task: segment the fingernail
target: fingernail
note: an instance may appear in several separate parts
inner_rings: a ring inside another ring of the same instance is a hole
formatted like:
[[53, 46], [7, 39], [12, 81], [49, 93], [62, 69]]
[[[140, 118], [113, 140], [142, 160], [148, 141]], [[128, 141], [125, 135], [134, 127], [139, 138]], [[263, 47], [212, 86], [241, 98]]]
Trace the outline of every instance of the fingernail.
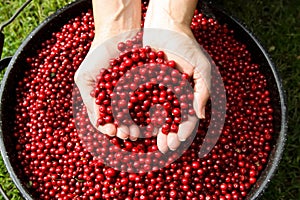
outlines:
[[163, 149], [159, 149], [162, 154], [165, 154], [168, 150]]
[[128, 139], [128, 136], [124, 136], [123, 134], [117, 134], [117, 138], [118, 136], [119, 138], [124, 140]]
[[129, 139], [132, 141], [135, 141], [139, 138], [135, 137], [131, 137], [130, 135]]
[[117, 137], [118, 137], [124, 140], [126, 140], [128, 138], [129, 134], [129, 130], [127, 130], [127, 127], [119, 127], [117, 130], [117, 135], [116, 133]]
[[107, 135], [111, 137], [115, 136], [116, 135], [107, 133]]

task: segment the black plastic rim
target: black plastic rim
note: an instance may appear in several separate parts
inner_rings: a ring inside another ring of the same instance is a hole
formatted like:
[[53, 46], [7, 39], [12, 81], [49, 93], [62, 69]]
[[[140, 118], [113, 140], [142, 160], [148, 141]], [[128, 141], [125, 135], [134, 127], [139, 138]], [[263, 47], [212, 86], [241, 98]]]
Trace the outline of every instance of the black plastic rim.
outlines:
[[[15, 100], [14, 88], [16, 87], [16, 81], [23, 72], [22, 65], [26, 58], [37, 46], [41, 42], [50, 37], [52, 32], [57, 30], [72, 17], [78, 16], [79, 13], [86, 11], [92, 6], [90, 0], [79, 0], [59, 10], [44, 21], [27, 37], [18, 49], [10, 62], [2, 81], [0, 92], [0, 148], [3, 159], [10, 176], [22, 195], [26, 199], [34, 199], [30, 192], [17, 175], [13, 164], [15, 161], [15, 154], [12, 140], [9, 136], [13, 125], [13, 119], [11, 115], [13, 112], [13, 107]], [[275, 130], [277, 135], [277, 139], [270, 155], [268, 163], [264, 170], [246, 198], [247, 199], [256, 199], [260, 197], [266, 188], [279, 164], [283, 151], [286, 138], [287, 124], [287, 113], [285, 95], [280, 77], [276, 68], [272, 62], [269, 56], [260, 43], [240, 22], [233, 17], [226, 14], [222, 11], [211, 6], [205, 8], [204, 12], [208, 12], [213, 16], [221, 23], [226, 23], [230, 29], [234, 29], [236, 38], [247, 46], [253, 57], [253, 61], [260, 64], [264, 70], [263, 73], [267, 74], [269, 88], [271, 93], [273, 106], [275, 107]]]

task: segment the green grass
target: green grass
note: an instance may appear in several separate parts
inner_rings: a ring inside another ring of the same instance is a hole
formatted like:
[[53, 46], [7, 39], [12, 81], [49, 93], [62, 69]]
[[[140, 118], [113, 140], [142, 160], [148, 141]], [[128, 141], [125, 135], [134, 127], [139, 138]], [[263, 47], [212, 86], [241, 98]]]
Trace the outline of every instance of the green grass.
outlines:
[[[236, 0], [226, 1], [220, 0], [216, 0], [216, 3], [222, 6], [228, 11], [245, 23], [250, 30], [257, 36], [264, 46], [269, 52], [283, 80], [283, 84], [287, 95], [289, 128], [288, 129], [287, 141], [284, 154], [280, 166], [272, 180], [262, 199], [267, 200], [295, 200], [300, 199], [300, 101], [300, 12], [299, 14], [300, 4], [298, 0], [254, 0], [250, 1]], [[64, 5], [69, 2], [65, 0], [50, 0], [46, 1], [38, 0], [34, 0], [12, 24], [5, 28], [4, 33], [6, 37], [3, 55], [2, 57], [13, 55], [18, 47], [29, 33], [42, 21], [48, 16]], [[0, 183], [3, 187], [11, 199], [21, 199], [17, 191], [14, 187], [4, 166], [2, 159], [0, 159]], [[0, 23], [8, 19], [14, 12], [25, 0], [2, 0], [0, 3]]]

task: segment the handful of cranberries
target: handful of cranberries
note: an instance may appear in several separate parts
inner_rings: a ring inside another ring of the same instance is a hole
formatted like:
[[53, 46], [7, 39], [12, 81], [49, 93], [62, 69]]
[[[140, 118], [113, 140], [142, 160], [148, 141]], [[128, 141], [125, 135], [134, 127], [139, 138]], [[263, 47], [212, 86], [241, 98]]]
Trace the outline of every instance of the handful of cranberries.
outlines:
[[[136, 141], [123, 140], [108, 137], [95, 131], [86, 116], [86, 111], [82, 103], [74, 105], [75, 100], [80, 102], [79, 93], [75, 91], [73, 96], [74, 74], [88, 52], [94, 33], [92, 11], [90, 10], [72, 19], [57, 32], [53, 33], [51, 38], [43, 42], [38, 50], [28, 58], [24, 76], [20, 79], [16, 88], [16, 102], [14, 116], [13, 136], [17, 153], [17, 172], [36, 199], [165, 199], [244, 199], [266, 166], [273, 142], [273, 109], [266, 79], [259, 65], [253, 62], [250, 53], [245, 45], [235, 39], [234, 31], [212, 19], [196, 11], [191, 26], [195, 37], [216, 63], [223, 80], [227, 99], [225, 120], [221, 135], [217, 143], [209, 153], [200, 159], [198, 155], [210, 124], [214, 119], [210, 112], [210, 101], [207, 106], [205, 119], [200, 121], [195, 137], [183, 154], [177, 155], [175, 151], [173, 156], [179, 159], [170, 163], [157, 149], [155, 137], [140, 138]], [[143, 84], [133, 81], [127, 84], [113, 85], [114, 67], [136, 70], [138, 75], [144, 75], [139, 66], [140, 61], [151, 69], [152, 64], [159, 65], [173, 70], [173, 63], [163, 59], [162, 52], [155, 52], [149, 48], [132, 47], [128, 54], [126, 44], [119, 44], [124, 60], [112, 60], [111, 67], [98, 79], [105, 78], [110, 84], [103, 91], [95, 88], [94, 95], [101, 104], [105, 115], [99, 117], [99, 124], [110, 122], [118, 124], [123, 119], [124, 113], [129, 113], [131, 119], [142, 126], [159, 126], [164, 119], [165, 133], [176, 130], [176, 124], [183, 120], [186, 114], [193, 114], [190, 105], [178, 104], [176, 100], [183, 98], [177, 90], [175, 85], [173, 92], [160, 85], [160, 81], [173, 82], [173, 76], [160, 80], [159, 75], [153, 80], [147, 81]], [[158, 101], [165, 111], [161, 121], [153, 111], [148, 109]], [[128, 87], [132, 89], [127, 102], [118, 101]], [[130, 112], [117, 111], [112, 120], [113, 108], [121, 106]], [[185, 80], [186, 76], [177, 72], [178, 79]], [[141, 173], [135, 172], [134, 168], [146, 168]], [[153, 164], [166, 166], [162, 168], [150, 168]], [[111, 109], [105, 101], [110, 99], [112, 105]], [[144, 52], [149, 61], [141, 59]], [[143, 13], [147, 10], [146, 2], [143, 6]], [[133, 152], [134, 154], [123, 156], [125, 152]], [[102, 81], [99, 81], [99, 88], [103, 88]], [[148, 153], [153, 153], [154, 157], [147, 157]], [[127, 80], [125, 72], [121, 79]], [[177, 110], [180, 105], [180, 120]], [[127, 163], [130, 163], [131, 170], [127, 171], [128, 167]], [[191, 95], [183, 97], [192, 100]], [[110, 90], [120, 92], [115, 94]], [[153, 58], [154, 62], [149, 62]]]
[[108, 123], [113, 123], [117, 126], [121, 124], [129, 126], [133, 124], [138, 124], [143, 131], [145, 137], [151, 137], [154, 130], [162, 127], [162, 133], [167, 134], [170, 132], [177, 133], [179, 124], [183, 121], [187, 120], [188, 115], [194, 115], [195, 113], [192, 107], [193, 96], [193, 92], [190, 78], [186, 73], [180, 73], [176, 68], [176, 62], [165, 60], [165, 55], [163, 51], [156, 51], [147, 46], [144, 48], [139, 47], [141, 43], [142, 33], [141, 31], [133, 40], [129, 40], [125, 43], [119, 43], [118, 47], [121, 52], [118, 58], [111, 59], [110, 64], [111, 68], [103, 69], [97, 78], [97, 84], [91, 95], [96, 98], [96, 103], [99, 107], [100, 115], [98, 121], [99, 126]]

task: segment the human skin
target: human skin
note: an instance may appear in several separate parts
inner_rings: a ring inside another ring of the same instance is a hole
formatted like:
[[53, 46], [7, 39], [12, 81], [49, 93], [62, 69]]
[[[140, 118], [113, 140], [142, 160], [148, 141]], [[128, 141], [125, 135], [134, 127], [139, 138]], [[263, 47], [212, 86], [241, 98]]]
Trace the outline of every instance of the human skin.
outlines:
[[[195, 82], [194, 105], [196, 116], [189, 116], [187, 121], [180, 124], [178, 133], [170, 133], [166, 135], [161, 132], [161, 129], [153, 133], [157, 138], [157, 144], [160, 151], [164, 153], [168, 151], [177, 149], [182, 141], [189, 137], [197, 123], [198, 118], [204, 118], [205, 105], [209, 96], [210, 74], [210, 62], [199, 47], [194, 37], [190, 28], [190, 24], [197, 4], [197, 0], [151, 0], [149, 4], [144, 27], [144, 37], [143, 41], [144, 45], [149, 45], [158, 50], [165, 50], [168, 60], [176, 60], [178, 70], [192, 76]], [[123, 33], [133, 30], [139, 30], [141, 26], [141, 0], [114, 0], [110, 1], [104, 0], [92, 0], [93, 8], [95, 32], [95, 36], [90, 50], [83, 63], [75, 75], [75, 80], [87, 109], [90, 120], [95, 127], [101, 132], [110, 136], [116, 136], [122, 139], [128, 139], [135, 140], [140, 136], [140, 131], [137, 125], [132, 125], [129, 127], [120, 124], [117, 128], [114, 124], [106, 124], [102, 126], [97, 126], [97, 119], [99, 115], [99, 111], [98, 107], [95, 103], [95, 99], [90, 96], [90, 91], [92, 91], [97, 75], [100, 71], [99, 66], [110, 67], [105, 61], [117, 55], [112, 48], [107, 46], [107, 41]], [[93, 51], [98, 48], [103, 48], [103, 53], [101, 63], [92, 65], [95, 60], [91, 55]], [[180, 35], [180, 39], [176, 38], [176, 43], [186, 48], [176, 48], [184, 51], [178, 52], [169, 51], [168, 46], [173, 45], [171, 37]], [[157, 38], [152, 35], [153, 30], [156, 32], [162, 30], [167, 30], [172, 34], [167, 34], [167, 38]], [[128, 35], [124, 34], [128, 37], [123, 39], [129, 39]]]

